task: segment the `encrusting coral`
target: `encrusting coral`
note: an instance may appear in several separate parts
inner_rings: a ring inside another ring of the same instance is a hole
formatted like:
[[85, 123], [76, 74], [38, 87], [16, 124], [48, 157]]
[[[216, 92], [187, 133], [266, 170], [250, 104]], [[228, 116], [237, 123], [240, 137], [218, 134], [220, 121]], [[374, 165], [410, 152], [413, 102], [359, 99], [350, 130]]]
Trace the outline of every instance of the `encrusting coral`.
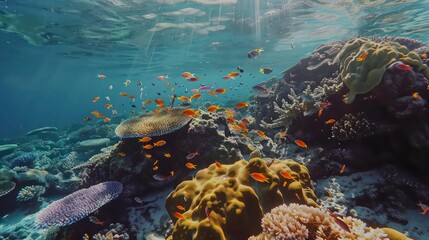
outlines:
[[[273, 209], [263, 217], [262, 222], [263, 232], [256, 237], [249, 238], [249, 240], [308, 240], [312, 239], [319, 240], [335, 240], [339, 239], [360, 240], [389, 240], [392, 233], [389, 234], [384, 231], [384, 229], [367, 227], [365, 223], [358, 219], [351, 217], [338, 217], [321, 208], [312, 207], [293, 203], [293, 204], [279, 206]], [[400, 239], [404, 240], [409, 239], [402, 234], [393, 230], [398, 240]], [[387, 229], [389, 232], [391, 229]]]
[[377, 42], [364, 38], [355, 38], [348, 41], [339, 53], [334, 61], [336, 63], [340, 62], [340, 75], [342, 80], [349, 90], [349, 91], [344, 97], [344, 102], [348, 104], [353, 102], [357, 94], [362, 94], [367, 93], [376, 87], [381, 81], [384, 73], [389, 65], [396, 61], [401, 61], [406, 64], [408, 64], [420, 71], [427, 77], [429, 77], [429, 69], [421, 60], [417, 53], [410, 51], [404, 46], [396, 42], [389, 41], [385, 42]]
[[117, 127], [115, 131], [116, 135], [122, 138], [134, 138], [148, 136], [158, 136], [167, 134], [179, 129], [183, 127], [193, 119], [183, 113], [184, 108], [174, 108], [167, 111], [163, 111], [158, 113], [151, 113], [138, 116], [128, 119], [124, 121], [119, 125]]
[[[317, 206], [316, 199], [307, 168], [291, 160], [273, 160], [268, 163], [259, 158], [253, 158], [248, 162], [242, 160], [230, 165], [220, 165], [216, 163], [198, 172], [193, 180], [185, 181], [178, 185], [176, 189], [167, 197], [166, 208], [170, 216], [176, 223], [169, 239], [234, 239], [238, 240], [245, 239], [261, 231], [260, 221], [264, 213], [283, 203], [299, 203], [313, 206]], [[264, 175], [266, 179], [257, 181], [251, 176], [256, 173]]]

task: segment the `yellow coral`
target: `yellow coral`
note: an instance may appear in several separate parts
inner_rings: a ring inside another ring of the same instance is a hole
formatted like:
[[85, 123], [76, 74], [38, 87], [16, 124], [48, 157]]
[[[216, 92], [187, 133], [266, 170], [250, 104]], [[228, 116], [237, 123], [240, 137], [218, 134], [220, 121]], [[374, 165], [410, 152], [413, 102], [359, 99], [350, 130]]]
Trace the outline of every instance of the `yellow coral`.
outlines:
[[412, 239], [405, 236], [405, 235], [393, 229], [389, 228], [382, 228], [382, 229], [388, 236], [389, 240], [410, 240]]
[[[225, 165], [220, 168], [214, 164], [198, 172], [193, 180], [182, 182], [168, 197], [166, 201], [166, 208], [171, 218], [176, 222], [172, 234], [169, 239], [178, 239], [183, 240], [192, 239], [197, 240], [232, 239], [239, 240], [247, 238], [262, 231], [260, 223], [264, 213], [281, 204], [292, 202], [317, 206], [316, 199], [311, 183], [307, 168], [291, 160], [275, 160], [268, 167], [265, 161], [259, 158], [253, 158], [248, 162], [242, 160], [230, 165]], [[261, 173], [267, 178], [269, 182], [259, 182], [250, 177], [251, 173]], [[182, 214], [184, 219], [177, 219], [172, 213], [181, 212], [177, 208], [178, 204], [188, 209]], [[281, 174], [282, 170], [288, 172], [294, 179], [285, 179]]]
[[[406, 47], [394, 42], [382, 42], [378, 43], [368, 39], [362, 38], [356, 38], [347, 42], [343, 48], [337, 56], [335, 61], [340, 62], [340, 74], [343, 82], [348, 87], [349, 91], [344, 97], [344, 102], [348, 104], [353, 102], [357, 94], [363, 94], [368, 92], [375, 88], [380, 82], [386, 69], [386, 67], [396, 61], [401, 61], [415, 67], [418, 71], [422, 71], [425, 76], [429, 78], [429, 70], [419, 57], [415, 52], [410, 52]], [[366, 57], [362, 58], [366, 53]]]

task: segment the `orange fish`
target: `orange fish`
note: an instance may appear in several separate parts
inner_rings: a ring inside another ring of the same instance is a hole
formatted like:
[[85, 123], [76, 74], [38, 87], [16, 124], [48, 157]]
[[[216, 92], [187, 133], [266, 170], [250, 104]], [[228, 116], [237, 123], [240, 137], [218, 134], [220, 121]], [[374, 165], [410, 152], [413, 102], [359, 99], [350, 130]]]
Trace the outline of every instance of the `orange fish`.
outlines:
[[126, 153], [124, 152], [119, 152], [118, 155], [122, 157], [126, 156]]
[[166, 141], [162, 140], [157, 141], [156, 144], [155, 142], [153, 146], [158, 147], [162, 146], [166, 144]]
[[154, 147], [150, 144], [147, 144], [142, 147], [145, 149], [151, 149]]
[[109, 109], [112, 108], [112, 104], [105, 104], [105, 108]]
[[97, 77], [101, 79], [105, 79], [107, 77], [105, 75], [101, 74], [97, 74]]
[[94, 115], [98, 118], [103, 118], [104, 116], [104, 114], [102, 114], [97, 111], [94, 111], [90, 113]]
[[178, 100], [183, 101], [187, 101], [191, 100], [187, 97], [185, 96], [181, 96], [177, 98]]
[[263, 131], [259, 130], [257, 130], [257, 134], [262, 138], [267, 138], [267, 137]]
[[119, 95], [122, 96], [127, 96], [129, 95], [125, 92], [120, 92]]
[[187, 168], [192, 169], [196, 169], [196, 165], [192, 164], [194, 163], [189, 162], [185, 164]]
[[153, 139], [150, 137], [146, 137], [148, 136], [141, 138], [137, 141], [140, 143], [143, 143], [151, 141]]
[[368, 55], [367, 51], [366, 53], [365, 51], [361, 56], [356, 59], [358, 62], [364, 61]]
[[199, 99], [203, 96], [199, 93], [197, 93], [193, 94], [190, 98], [191, 99]]
[[345, 165], [346, 164], [342, 165], [342, 167], [340, 171], [340, 174], [344, 173], [345, 169]]
[[243, 138], [247, 138], [247, 135], [245, 133], [241, 133], [241, 134]]
[[216, 97], [217, 96], [213, 91], [209, 91], [208, 94], [210, 94], [212, 96]]
[[161, 112], [160, 111], [159, 109], [156, 109], [152, 112], [157, 113]]
[[110, 118], [106, 117], [106, 119], [105, 117], [103, 121], [106, 123], [110, 122], [112, 120]]
[[173, 176], [174, 176], [175, 171], [174, 173], [174, 171], [170, 171], [170, 175]]
[[176, 208], [182, 211], [185, 211], [186, 210], [185, 207], [184, 207], [180, 205], [175, 206], [178, 207]]
[[197, 117], [199, 115], [199, 111], [196, 111], [192, 109], [186, 109], [182, 112], [186, 115], [194, 118]]
[[416, 100], [420, 100], [421, 98], [421, 97], [418, 92], [416, 92], [412, 94], [412, 98]]
[[135, 97], [131, 95], [126, 96], [131, 99], [134, 99]]
[[223, 168], [222, 164], [217, 161], [215, 161], [215, 163], [216, 167], [222, 169]]
[[252, 123], [248, 120], [249, 119], [243, 118], [241, 121], [245, 124], [249, 125], [250, 124]]
[[302, 148], [306, 149], [308, 147], [306, 143], [301, 140], [295, 140], [296, 145], [297, 145]]
[[167, 153], [166, 154], [165, 152], [164, 157], [169, 158], [171, 157], [171, 154]]
[[244, 124], [241, 123], [237, 125], [242, 129], [240, 130], [242, 130], [246, 132], [250, 131], [249, 130]]
[[224, 78], [222, 79], [228, 80], [232, 80], [236, 79], [232, 76], [226, 75], [222, 77]]
[[238, 72], [232, 72], [228, 74], [228, 76], [235, 77], [235, 76], [239, 76], [241, 74]]
[[231, 128], [232, 130], [237, 131], [242, 131], [242, 128], [240, 126], [236, 125], [232, 125]]
[[330, 106], [331, 105], [332, 105], [330, 102], [326, 101], [322, 102], [318, 105], [323, 109], [324, 109]]
[[300, 201], [301, 199], [298, 194], [299, 193], [295, 193], [296, 198]]
[[318, 117], [320, 117], [321, 116], [323, 112], [323, 108], [319, 110], [318, 113]]
[[97, 102], [100, 98], [99, 96], [95, 97], [94, 97], [92, 101], [93, 103]]
[[207, 110], [207, 111], [211, 112], [215, 112], [219, 107], [220, 106], [212, 105], [208, 107]]
[[246, 102], [242, 102], [238, 103], [235, 105], [237, 108], [241, 108], [248, 107], [248, 103]]
[[286, 171], [281, 171], [280, 173], [282, 176], [283, 177], [286, 179], [293, 180], [293, 177]]
[[279, 132], [280, 137], [285, 137], [286, 136], [286, 132], [284, 130], [283, 132]]
[[267, 177], [262, 173], [251, 173], [250, 176], [255, 180], [259, 182], [267, 182], [267, 183], [269, 182]]
[[221, 94], [225, 94], [226, 93], [226, 89], [224, 88], [219, 88], [214, 91]]
[[154, 171], [159, 169], [159, 167], [158, 166], [154, 166], [153, 169]]
[[184, 78], [187, 79], [193, 78], [194, 76], [192, 73], [188, 72], [184, 72], [180, 75]]
[[154, 160], [156, 161], [152, 164], [155, 166], [158, 162], [158, 160]]
[[166, 87], [168, 88], [170, 86], [170, 82], [167, 82]]
[[195, 82], [199, 80], [201, 78], [197, 77], [193, 77], [186, 79], [191, 82]]
[[150, 154], [145, 154], [145, 158], [151, 158], [153, 156]]
[[229, 117], [226, 119], [228, 123], [233, 124], [235, 124], [235, 120], [233, 118]]
[[151, 100], [147, 100], [142, 103], [145, 104], [145, 105], [151, 103]]
[[160, 99], [154, 99], [154, 102], [158, 105], [163, 104], [166, 102], [164, 100]]
[[236, 113], [234, 109], [226, 109], [225, 112], [226, 113], [228, 117], [233, 118], [235, 114]]
[[328, 124], [332, 124], [336, 122], [336, 120], [334, 119], [330, 119], [326, 121], [325, 120], [325, 125]]
[[185, 218], [181, 213], [177, 212], [173, 212], [172, 215], [177, 218], [180, 219], [184, 219]]
[[131, 115], [135, 114], [135, 111], [133, 109], [130, 113]]

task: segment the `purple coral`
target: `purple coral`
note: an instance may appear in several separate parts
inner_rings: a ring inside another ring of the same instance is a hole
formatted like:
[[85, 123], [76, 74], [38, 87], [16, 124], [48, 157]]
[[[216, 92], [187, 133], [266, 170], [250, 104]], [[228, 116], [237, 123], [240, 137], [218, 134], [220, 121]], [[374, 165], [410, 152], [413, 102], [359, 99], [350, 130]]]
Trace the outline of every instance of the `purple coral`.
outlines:
[[53, 226], [66, 226], [74, 223], [84, 218], [104, 205], [119, 196], [123, 189], [122, 183], [115, 181], [108, 181], [110, 182], [105, 182], [83, 189], [77, 191], [59, 200], [53, 202], [40, 212], [36, 218], [36, 225], [41, 228], [47, 228]]

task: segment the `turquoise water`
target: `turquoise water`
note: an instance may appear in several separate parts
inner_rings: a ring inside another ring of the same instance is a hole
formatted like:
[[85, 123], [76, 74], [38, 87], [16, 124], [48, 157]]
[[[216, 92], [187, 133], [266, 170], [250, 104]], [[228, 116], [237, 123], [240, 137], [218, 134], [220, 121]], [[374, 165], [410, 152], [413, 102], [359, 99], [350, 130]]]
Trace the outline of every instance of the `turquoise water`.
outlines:
[[[222, 87], [238, 88], [236, 97], [229, 94], [225, 98], [244, 99], [251, 95], [250, 87], [268, 78], [258, 73], [259, 67], [271, 67], [274, 71], [270, 76], [280, 76], [280, 72], [296, 64], [300, 58], [306, 56], [320, 44], [336, 40], [344, 40], [354, 36], [390, 35], [410, 37], [424, 42], [428, 25], [425, 1], [360, 1], [351, 3], [347, 1], [232, 1], [180, 1], [176, 2], [146, 1], [0, 1], [0, 41], [2, 50], [0, 92], [2, 107], [0, 137], [8, 137], [24, 133], [39, 126], [52, 125], [64, 127], [80, 121], [94, 109], [91, 99], [99, 95], [116, 95], [106, 90], [109, 85], [113, 85], [116, 91], [125, 90], [122, 83], [127, 79], [132, 80], [132, 87], [126, 89], [138, 96], [139, 89], [135, 84], [139, 79], [143, 82], [148, 99], [156, 97], [156, 88], [163, 89], [165, 84], [155, 81], [158, 75], [169, 75], [169, 81], [182, 83], [189, 89], [200, 83]], [[223, 75], [236, 69], [236, 64], [245, 68], [245, 73], [238, 81], [228, 82], [221, 79]], [[202, 78], [198, 83], [188, 83], [179, 76], [184, 71], [195, 73]], [[258, 59], [246, 59], [247, 51], [259, 48], [266, 50]], [[96, 77], [98, 73], [106, 75], [105, 81]], [[181, 89], [176, 89], [176, 95], [182, 95]], [[152, 89], [151, 82], [158, 84]]]
[[[119, 196], [109, 207], [87, 215], [95, 216], [109, 224], [122, 223], [133, 239], [151, 239], [146, 234], [171, 235], [172, 221], [178, 221], [165, 206], [166, 197], [181, 181], [194, 179], [196, 172], [187, 163], [194, 163], [197, 170], [235, 163], [239, 159], [248, 160], [256, 147], [269, 166], [271, 158], [294, 159], [309, 168], [320, 205], [338, 215], [362, 218], [369, 226], [394, 228], [413, 239], [429, 239], [428, 215], [422, 213], [429, 202], [428, 178], [422, 170], [427, 164], [429, 129], [424, 120], [428, 115], [428, 94], [420, 90], [429, 89], [426, 82], [418, 85], [420, 95], [408, 94], [421, 105], [408, 111], [421, 110], [421, 114], [391, 120], [386, 107], [376, 111], [363, 101], [377, 97], [369, 94], [355, 105], [344, 105], [341, 100], [345, 90], [330, 98], [327, 107], [321, 107], [325, 123], [305, 106], [301, 108], [305, 116], [292, 124], [273, 129], [252, 123], [263, 121], [275, 122], [276, 116], [270, 101], [274, 98], [251, 88], [261, 84], [287, 100], [289, 83], [304, 100], [302, 83], [309, 80], [313, 89], [322, 79], [294, 79], [294, 72], [284, 72], [299, 64], [306, 64], [307, 59], [320, 45], [360, 37], [403, 37], [429, 44], [429, 0], [360, 1], [342, 0], [335, 1], [321, 0], [93, 0], [0, 0], [0, 184], [17, 184], [14, 189], [0, 197], [0, 239], [49, 239], [34, 224], [36, 215], [49, 204], [80, 189], [106, 181], [119, 181], [125, 188], [114, 186]], [[189, 97], [201, 86], [226, 89], [226, 93], [215, 97], [203, 92], [201, 98], [192, 100], [190, 108], [205, 110], [211, 105], [219, 105], [218, 119], [205, 115], [207, 122], [191, 123], [187, 133], [179, 125], [177, 132], [151, 136], [150, 147], [156, 150], [144, 150], [144, 145], [115, 133], [115, 128], [125, 119], [159, 110], [153, 100], [162, 99], [168, 108], [175, 94], [174, 107], [186, 103], [176, 98], [184, 96]], [[336, 139], [328, 126], [350, 112], [370, 119], [374, 116], [381, 118], [369, 123], [372, 133], [356, 133], [359, 139]], [[61, 236], [54, 239], [80, 239], [86, 233], [93, 236], [106, 226], [85, 218], [61, 227]], [[224, 108], [234, 108], [238, 102], [249, 102], [250, 108], [236, 109], [235, 122], [249, 118], [249, 133], [231, 134], [226, 131]], [[29, 202], [18, 200], [18, 192], [31, 184], [47, 187], [41, 194]], [[72, 168], [92, 161], [93, 156], [100, 153], [105, 162], [78, 169]], [[181, 76], [185, 72], [191, 72], [199, 81], [189, 81]], [[233, 79], [223, 79], [228, 73], [239, 72], [239, 66], [243, 71]], [[248, 58], [249, 51], [264, 49], [256, 58]], [[200, 208], [203, 219], [213, 217], [208, 209]], [[45, 132], [29, 132], [42, 127], [56, 127]], [[155, 141], [167, 141], [165, 150], [156, 146]], [[19, 144], [13, 149], [3, 150], [4, 144]], [[260, 68], [271, 68], [271, 74], [261, 74]], [[198, 152], [194, 160], [186, 156]], [[302, 139], [307, 146], [296, 146]], [[311, 68], [302, 69], [306, 77]], [[166, 80], [158, 80], [159, 76], [168, 76]], [[103, 114], [99, 119], [93, 111]], [[341, 211], [337, 206], [344, 206], [347, 210]], [[359, 115], [361, 110], [371, 113]], [[336, 200], [329, 206], [331, 197]], [[331, 64], [322, 66], [329, 70]]]

